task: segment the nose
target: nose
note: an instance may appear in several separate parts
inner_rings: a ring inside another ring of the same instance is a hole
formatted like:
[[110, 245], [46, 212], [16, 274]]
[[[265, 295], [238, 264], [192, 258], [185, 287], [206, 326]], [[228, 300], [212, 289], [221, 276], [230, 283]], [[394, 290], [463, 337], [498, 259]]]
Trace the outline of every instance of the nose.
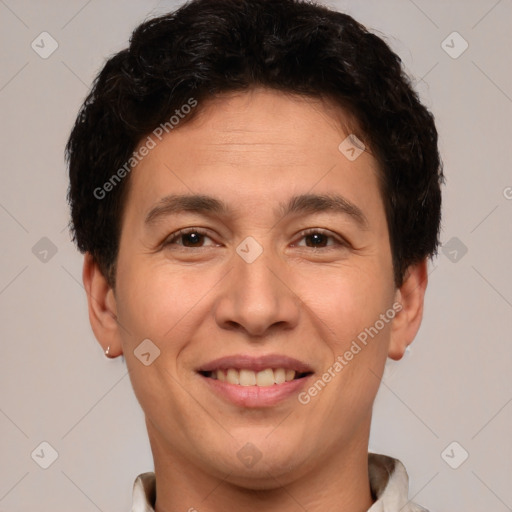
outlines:
[[261, 337], [279, 329], [292, 329], [298, 324], [300, 313], [300, 298], [294, 293], [290, 269], [276, 256], [265, 250], [256, 260], [249, 263], [236, 253], [233, 258], [234, 267], [226, 278], [218, 296], [214, 309], [214, 313], [217, 324], [223, 329], [244, 331], [250, 337]]

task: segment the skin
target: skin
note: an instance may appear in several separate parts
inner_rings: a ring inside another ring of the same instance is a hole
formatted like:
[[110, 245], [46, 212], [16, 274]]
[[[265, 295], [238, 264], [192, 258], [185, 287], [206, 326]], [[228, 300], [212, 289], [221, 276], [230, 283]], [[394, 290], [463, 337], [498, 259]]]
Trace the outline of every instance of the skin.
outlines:
[[[241, 93], [225, 94], [201, 107], [198, 117], [170, 132], [133, 170], [122, 222], [115, 291], [111, 288], [89, 254], [85, 255], [83, 277], [88, 296], [90, 321], [98, 342], [114, 356], [124, 354], [134, 390], [144, 412], [155, 465], [157, 484], [156, 512], [196, 509], [202, 512], [232, 510], [281, 512], [338, 510], [341, 503], [345, 512], [366, 511], [373, 502], [369, 488], [367, 454], [372, 408], [387, 357], [399, 360], [420, 326], [427, 278], [426, 260], [409, 268], [402, 287], [395, 288], [386, 217], [377, 179], [378, 164], [368, 150], [351, 162], [338, 149], [350, 123], [340, 110], [324, 102], [257, 88]], [[350, 345], [359, 333], [376, 322], [397, 300], [403, 308], [306, 406], [298, 402], [296, 394], [269, 408], [245, 408], [229, 403], [214, 394], [195, 370], [202, 364], [225, 355], [282, 353], [311, 364], [318, 379]], [[226, 217], [187, 212], [161, 217], [149, 228], [143, 220], [160, 199], [170, 194], [205, 194], [223, 200], [233, 212]], [[331, 212], [313, 212], [283, 217], [273, 207], [297, 194], [340, 194], [363, 212], [368, 224], [362, 227], [350, 215]], [[134, 356], [135, 348], [147, 337], [160, 348], [160, 356], [147, 367]], [[236, 253], [237, 246], [250, 235], [263, 247], [263, 253], [250, 265]], [[184, 236], [167, 245], [162, 244], [182, 228], [201, 228], [209, 233], [194, 244]], [[236, 454], [249, 441], [262, 456], [253, 467], [245, 467]], [[316, 227], [327, 233], [318, 247], [302, 231]]]

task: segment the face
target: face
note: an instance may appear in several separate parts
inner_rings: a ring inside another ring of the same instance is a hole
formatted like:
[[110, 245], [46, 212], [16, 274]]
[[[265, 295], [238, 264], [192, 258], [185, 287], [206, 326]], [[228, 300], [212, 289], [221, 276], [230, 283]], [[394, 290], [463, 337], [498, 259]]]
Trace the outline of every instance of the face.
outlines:
[[[137, 397], [144, 411], [154, 457], [178, 459], [186, 467], [222, 478], [231, 472], [231, 481], [257, 489], [276, 485], [269, 472], [282, 484], [321, 465], [335, 463], [333, 456], [348, 457], [356, 445], [366, 450], [372, 408], [392, 336], [397, 299], [386, 219], [378, 184], [378, 164], [367, 150], [351, 160], [338, 147], [347, 137], [343, 113], [323, 102], [256, 88], [248, 92], [222, 96], [201, 108], [200, 116], [168, 133], [132, 171], [122, 224], [113, 306], [120, 326], [117, 334]], [[135, 355], [142, 340], [152, 340], [146, 348], [145, 364]]]

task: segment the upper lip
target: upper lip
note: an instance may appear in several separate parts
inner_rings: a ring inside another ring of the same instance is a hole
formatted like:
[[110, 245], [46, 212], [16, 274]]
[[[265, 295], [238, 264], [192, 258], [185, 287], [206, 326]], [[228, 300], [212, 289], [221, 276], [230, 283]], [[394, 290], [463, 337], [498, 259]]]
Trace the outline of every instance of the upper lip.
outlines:
[[261, 355], [263, 356], [239, 355], [234, 355], [218, 358], [202, 365], [198, 368], [197, 372], [206, 372], [218, 370], [226, 370], [231, 368], [238, 369], [248, 369], [256, 372], [271, 368], [278, 368], [291, 369], [301, 373], [312, 373], [313, 369], [306, 363], [294, 358], [283, 355], [275, 354]]

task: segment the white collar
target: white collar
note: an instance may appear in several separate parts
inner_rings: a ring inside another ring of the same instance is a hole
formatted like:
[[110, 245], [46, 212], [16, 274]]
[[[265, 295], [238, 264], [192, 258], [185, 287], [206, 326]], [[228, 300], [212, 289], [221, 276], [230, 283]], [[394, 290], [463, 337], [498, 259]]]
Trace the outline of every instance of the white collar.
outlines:
[[[408, 500], [408, 476], [404, 466], [399, 460], [382, 454], [368, 453], [369, 478], [371, 491], [376, 500], [367, 512], [428, 512], [426, 509]], [[154, 512], [154, 506], [156, 498], [156, 482], [154, 472], [147, 472], [139, 475], [135, 480], [133, 487], [133, 497], [132, 512]]]

